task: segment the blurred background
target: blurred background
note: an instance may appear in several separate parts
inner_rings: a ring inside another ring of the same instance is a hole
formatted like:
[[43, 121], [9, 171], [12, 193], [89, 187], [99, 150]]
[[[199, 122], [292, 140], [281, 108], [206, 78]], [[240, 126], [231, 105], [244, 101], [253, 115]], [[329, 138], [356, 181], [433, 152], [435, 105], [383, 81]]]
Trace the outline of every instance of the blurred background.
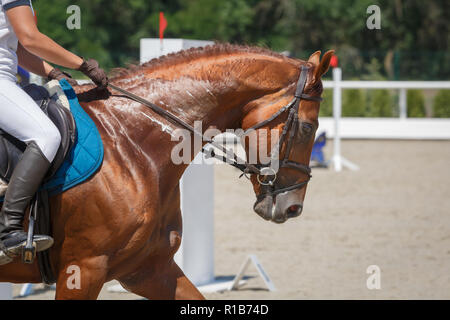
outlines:
[[[81, 9], [81, 29], [68, 30], [66, 9], [73, 4], [71, 0], [33, 0], [40, 30], [79, 55], [96, 58], [108, 70], [139, 62], [141, 38], [159, 38], [160, 12], [164, 12], [167, 23], [165, 38], [194, 39], [261, 46], [305, 60], [316, 50], [335, 49], [343, 82], [349, 85], [339, 93], [340, 106], [337, 102], [332, 77], [337, 74], [331, 70], [324, 78], [324, 91], [319, 120], [325, 134], [319, 149], [321, 168], [313, 168], [313, 178], [309, 184], [302, 216], [280, 226], [264, 221], [253, 212], [254, 193], [246, 179], [239, 180], [233, 168], [216, 165], [214, 175], [214, 273], [217, 278], [232, 280], [249, 254], [255, 254], [277, 290], [271, 292], [256, 264], [245, 272], [247, 282], [238, 290], [219, 292], [212, 290], [205, 293], [207, 298], [220, 299], [426, 299], [431, 298], [450, 299], [450, 89], [450, 31], [450, 2], [446, 0], [225, 0], [79, 0], [75, 2]], [[366, 11], [371, 4], [380, 7], [380, 29], [369, 29], [366, 24], [370, 14]], [[381, 271], [381, 287], [373, 289], [367, 284], [373, 264]], [[135, 295], [111, 292], [106, 285], [100, 299], [136, 299]], [[42, 288], [26, 298], [39, 299], [53, 298], [54, 291]], [[337, 169], [332, 160], [345, 155], [343, 168]], [[13, 294], [18, 298], [21, 287], [16, 284]], [[341, 131], [336, 140], [338, 123]], [[336, 118], [336, 106], [340, 109]]]
[[[445, 0], [387, 0], [383, 1], [369, 0], [312, 1], [300, 0], [139, 0], [128, 1], [118, 0], [78, 0], [75, 4], [81, 8], [81, 28], [68, 31], [66, 27], [66, 8], [75, 3], [71, 0], [33, 0], [40, 30], [64, 46], [83, 56], [96, 58], [107, 69], [124, 66], [128, 63], [139, 61], [140, 38], [157, 38], [159, 33], [159, 12], [163, 12], [168, 22], [165, 37], [216, 41], [263, 46], [279, 52], [289, 52], [290, 56], [305, 59], [316, 50], [335, 49], [343, 72], [343, 80], [448, 80], [450, 76], [449, 27], [450, 3]], [[386, 90], [346, 90], [343, 99], [343, 116], [371, 116], [394, 117], [399, 114], [396, 107], [397, 93]], [[449, 91], [436, 91], [429, 93], [412, 89], [408, 94], [408, 117], [450, 117], [450, 110], [444, 106], [450, 97]], [[378, 5], [381, 9], [381, 29], [369, 30], [366, 26], [366, 9], [371, 5]], [[320, 115], [327, 116], [332, 114], [331, 99], [325, 99]], [[324, 97], [330, 97], [332, 90], [325, 90]]]

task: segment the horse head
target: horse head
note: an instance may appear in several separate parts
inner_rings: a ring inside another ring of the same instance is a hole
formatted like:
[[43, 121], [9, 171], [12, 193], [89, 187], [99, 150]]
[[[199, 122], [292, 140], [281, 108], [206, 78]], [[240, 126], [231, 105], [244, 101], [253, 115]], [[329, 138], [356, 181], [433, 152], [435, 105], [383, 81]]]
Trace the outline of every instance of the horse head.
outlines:
[[[310, 178], [309, 162], [317, 128], [321, 96], [323, 90], [321, 78], [327, 71], [334, 51], [327, 51], [320, 61], [320, 50], [311, 55], [307, 62], [301, 62], [301, 70], [298, 83], [276, 93], [267, 95], [251, 103], [242, 121], [244, 129], [255, 128], [252, 134], [256, 139], [257, 143], [251, 143], [251, 134], [243, 142], [247, 154], [257, 154], [257, 167], [262, 168], [260, 174], [252, 174], [250, 177], [257, 199], [254, 205], [254, 211], [265, 219], [277, 223], [282, 223], [291, 218], [299, 216], [302, 212], [306, 190], [306, 185]], [[271, 161], [270, 166], [262, 163], [261, 154], [271, 155], [266, 157]], [[273, 168], [274, 161], [278, 162]], [[294, 95], [294, 89], [296, 98], [292, 99]]]

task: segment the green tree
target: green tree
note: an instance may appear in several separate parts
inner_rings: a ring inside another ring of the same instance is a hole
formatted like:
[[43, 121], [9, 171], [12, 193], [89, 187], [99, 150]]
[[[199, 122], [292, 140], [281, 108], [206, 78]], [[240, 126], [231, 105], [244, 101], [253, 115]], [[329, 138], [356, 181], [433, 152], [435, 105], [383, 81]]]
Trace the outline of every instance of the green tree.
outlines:
[[[377, 76], [399, 79], [450, 79], [449, 27], [450, 13], [447, 0], [412, 0], [404, 1], [372, 0], [316, 0], [153, 0], [79, 0], [75, 2], [68, 0], [49, 1], [45, 0], [33, 0], [39, 19], [39, 28], [67, 48], [81, 55], [98, 59], [102, 65], [109, 68], [123, 66], [128, 62], [138, 61], [139, 55], [139, 40], [144, 37], [158, 37], [159, 10], [164, 12], [168, 21], [165, 37], [226, 41], [237, 43], [264, 46], [276, 51], [290, 51], [294, 57], [305, 59], [316, 50], [336, 49], [346, 79], [355, 78], [373, 77], [372, 60], [378, 61]], [[68, 30], [65, 25], [67, 17], [66, 8], [73, 4], [80, 6], [82, 14], [82, 28], [78, 30]], [[379, 5], [382, 15], [381, 30], [370, 30], [366, 28], [367, 10], [368, 5]]]
[[443, 118], [450, 118], [450, 90], [440, 90], [436, 96], [435, 96], [433, 104], [433, 115], [434, 117]]
[[393, 117], [393, 107], [392, 98], [388, 90], [371, 90], [368, 95], [370, 101], [368, 105], [369, 109], [366, 116], [375, 117]]
[[362, 117], [366, 116], [365, 104], [365, 100], [362, 91], [358, 89], [348, 89], [343, 91], [343, 96], [342, 115], [346, 117]]
[[331, 117], [333, 114], [333, 93], [332, 89], [324, 89], [322, 96], [323, 100], [320, 105], [320, 109], [319, 116], [324, 117]]
[[245, 0], [232, 0], [222, 1], [200, 0], [188, 0], [183, 2], [181, 10], [174, 14], [172, 32], [185, 35], [183, 37], [202, 39], [212, 39], [221, 41], [236, 42], [248, 41], [249, 37], [246, 31], [248, 27], [253, 21], [253, 12]]
[[425, 115], [425, 106], [424, 97], [422, 91], [418, 90], [408, 90], [407, 95], [407, 111], [408, 117], [424, 117]]

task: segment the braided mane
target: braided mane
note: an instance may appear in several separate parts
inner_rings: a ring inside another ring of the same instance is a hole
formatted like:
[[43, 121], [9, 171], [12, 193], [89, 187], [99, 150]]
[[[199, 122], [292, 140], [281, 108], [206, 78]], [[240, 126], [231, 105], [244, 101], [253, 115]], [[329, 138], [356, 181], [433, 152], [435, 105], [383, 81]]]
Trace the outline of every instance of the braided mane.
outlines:
[[241, 53], [259, 54], [277, 58], [284, 60], [292, 60], [284, 55], [277, 53], [265, 48], [240, 45], [235, 45], [227, 43], [221, 43], [202, 47], [196, 47], [159, 57], [151, 60], [141, 65], [129, 65], [128, 68], [118, 68], [113, 70], [114, 79], [113, 77], [112, 80], [119, 80], [127, 76], [132, 75], [141, 71], [150, 71], [183, 63], [189, 62], [200, 58], [223, 55], [227, 55]]

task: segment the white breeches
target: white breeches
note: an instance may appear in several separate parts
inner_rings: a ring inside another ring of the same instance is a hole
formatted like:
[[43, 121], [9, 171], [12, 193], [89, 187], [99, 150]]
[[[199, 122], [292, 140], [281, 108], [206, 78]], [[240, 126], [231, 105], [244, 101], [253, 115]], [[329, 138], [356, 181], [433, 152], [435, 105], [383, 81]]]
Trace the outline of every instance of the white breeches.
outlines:
[[0, 128], [9, 134], [28, 144], [33, 141], [37, 144], [43, 153], [47, 158], [50, 163], [55, 157], [61, 141], [61, 137], [58, 129], [26, 92], [20, 88], [17, 84], [8, 79], [0, 78]]

